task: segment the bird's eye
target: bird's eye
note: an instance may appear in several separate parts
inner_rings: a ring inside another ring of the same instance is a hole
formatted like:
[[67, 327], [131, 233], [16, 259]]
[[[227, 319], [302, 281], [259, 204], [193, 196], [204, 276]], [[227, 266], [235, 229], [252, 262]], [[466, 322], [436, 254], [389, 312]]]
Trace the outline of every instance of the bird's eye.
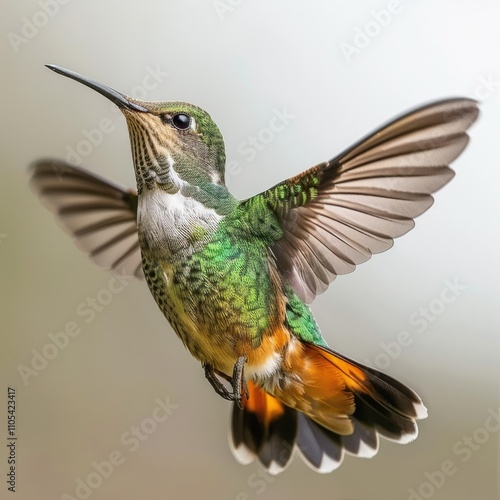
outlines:
[[179, 130], [186, 130], [190, 127], [191, 123], [191, 119], [188, 115], [181, 113], [177, 114], [172, 117], [172, 125]]

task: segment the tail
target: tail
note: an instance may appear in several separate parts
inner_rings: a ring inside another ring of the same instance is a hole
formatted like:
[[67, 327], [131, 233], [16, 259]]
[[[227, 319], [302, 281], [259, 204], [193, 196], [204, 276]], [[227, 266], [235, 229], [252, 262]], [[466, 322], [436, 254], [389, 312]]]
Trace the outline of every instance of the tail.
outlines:
[[288, 465], [296, 448], [309, 467], [321, 473], [331, 472], [341, 465], [345, 453], [366, 458], [374, 456], [378, 450], [378, 436], [400, 443], [407, 443], [417, 438], [418, 430], [415, 420], [425, 418], [428, 412], [416, 393], [396, 380], [376, 370], [360, 364], [328, 349], [304, 342], [297, 343], [297, 347], [285, 360], [280, 384], [269, 393], [252, 382], [248, 383], [249, 395], [241, 410], [235, 405], [232, 416], [232, 450], [237, 460], [242, 463], [250, 463], [256, 458], [270, 474], [278, 474]]

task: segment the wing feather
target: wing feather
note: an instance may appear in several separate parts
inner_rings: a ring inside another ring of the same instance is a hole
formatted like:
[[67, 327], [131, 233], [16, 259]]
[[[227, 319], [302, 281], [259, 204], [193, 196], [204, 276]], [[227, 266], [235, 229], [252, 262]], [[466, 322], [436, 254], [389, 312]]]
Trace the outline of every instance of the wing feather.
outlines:
[[101, 267], [109, 269], [122, 276], [133, 276], [142, 277], [141, 255], [136, 225], [137, 211], [137, 195], [92, 173], [60, 161], [45, 160], [35, 163], [30, 185], [38, 194], [42, 202], [55, 216], [60, 226], [72, 236], [79, 247], [86, 252], [95, 263]]
[[419, 108], [391, 122], [358, 142], [338, 156], [279, 184], [258, 195], [281, 222], [283, 236], [270, 247], [284, 281], [291, 285], [303, 301], [311, 302], [317, 294], [322, 293], [337, 275], [352, 272], [358, 264], [391, 247], [394, 239], [408, 232], [414, 225], [414, 218], [426, 211], [433, 203], [432, 194], [450, 181], [455, 174], [448, 166], [465, 148], [468, 141], [467, 130], [478, 116], [477, 102], [469, 99], [457, 98], [438, 102]]

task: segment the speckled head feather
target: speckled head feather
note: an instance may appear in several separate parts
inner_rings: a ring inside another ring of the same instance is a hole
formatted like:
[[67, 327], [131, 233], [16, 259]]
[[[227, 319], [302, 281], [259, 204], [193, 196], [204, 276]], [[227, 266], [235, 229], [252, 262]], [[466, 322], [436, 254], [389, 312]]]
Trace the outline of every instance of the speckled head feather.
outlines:
[[170, 192], [176, 192], [181, 188], [183, 183], [198, 186], [208, 183], [224, 185], [225, 150], [222, 134], [206, 112], [197, 106], [181, 102], [142, 102], [129, 98], [131, 102], [138, 104], [146, 109], [147, 113], [121, 108], [127, 120], [139, 192], [145, 184], [150, 190], [155, 185]]

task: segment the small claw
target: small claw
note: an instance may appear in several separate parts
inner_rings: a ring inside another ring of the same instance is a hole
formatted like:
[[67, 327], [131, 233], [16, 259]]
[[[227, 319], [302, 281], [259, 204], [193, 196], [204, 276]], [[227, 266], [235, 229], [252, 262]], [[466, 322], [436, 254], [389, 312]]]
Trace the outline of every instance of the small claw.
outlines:
[[248, 397], [248, 388], [245, 380], [243, 376], [244, 366], [247, 361], [247, 358], [243, 356], [240, 356], [234, 366], [232, 381], [233, 389], [233, 393], [236, 403], [240, 409], [243, 409], [243, 394]]
[[217, 379], [216, 375], [212, 366], [208, 364], [205, 364], [204, 367], [205, 372], [205, 376], [212, 386], [217, 394], [223, 398], [230, 401], [234, 400], [233, 394], [228, 391], [221, 382]]
[[[239, 357], [234, 366], [233, 372], [233, 376], [231, 377], [226, 374], [215, 369], [208, 363], [203, 365], [205, 371], [205, 375], [217, 394], [226, 400], [233, 401], [237, 404], [240, 409], [243, 409], [243, 395], [248, 401], [249, 397], [248, 387], [243, 375], [244, 368], [247, 358], [243, 356]], [[230, 383], [234, 391], [230, 393], [217, 377], [217, 375]]]

